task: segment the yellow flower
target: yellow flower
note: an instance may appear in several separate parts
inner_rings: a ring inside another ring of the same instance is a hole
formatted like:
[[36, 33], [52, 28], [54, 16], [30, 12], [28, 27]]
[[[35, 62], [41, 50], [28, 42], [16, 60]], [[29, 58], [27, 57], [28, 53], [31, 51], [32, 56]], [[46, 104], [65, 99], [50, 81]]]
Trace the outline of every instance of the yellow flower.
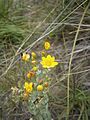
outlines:
[[58, 62], [55, 61], [55, 57], [54, 56], [52, 57], [51, 55], [47, 55], [47, 57], [42, 57], [42, 61], [40, 63], [42, 64], [43, 68], [51, 68], [56, 66], [57, 64], [58, 66]]
[[47, 52], [43, 51], [41, 52], [42, 56], [45, 56], [47, 54], [45, 53]]
[[37, 71], [38, 69], [38, 67], [33, 67], [32, 70]]
[[50, 48], [50, 43], [49, 42], [45, 42], [44, 46], [46, 50], [49, 50]]
[[32, 59], [33, 61], [36, 57], [36, 53], [34, 52], [31, 53]]
[[22, 58], [22, 60], [27, 61], [29, 60], [30, 56], [29, 54], [25, 53], [23, 53]]
[[31, 93], [33, 89], [33, 84], [34, 83], [30, 82], [31, 83], [25, 82], [24, 87], [27, 93]]
[[43, 90], [43, 86], [42, 85], [38, 85], [37, 88], [38, 91], [42, 91]]
[[27, 78], [29, 78], [30, 80], [30, 78], [35, 76], [35, 72], [33, 71], [29, 71], [27, 74]]

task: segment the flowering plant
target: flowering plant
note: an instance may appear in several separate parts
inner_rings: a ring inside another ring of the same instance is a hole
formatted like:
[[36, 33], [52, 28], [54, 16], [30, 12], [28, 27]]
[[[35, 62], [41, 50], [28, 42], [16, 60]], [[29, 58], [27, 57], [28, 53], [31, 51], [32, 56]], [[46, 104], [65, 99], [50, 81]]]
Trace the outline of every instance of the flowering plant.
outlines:
[[47, 50], [51, 49], [50, 48], [50, 44], [49, 42], [45, 42], [44, 47], [45, 48], [45, 52], [42, 52], [41, 56], [42, 58], [40, 62], [38, 62], [38, 54], [37, 56], [35, 52], [32, 52], [31, 54], [31, 58], [30, 55], [27, 53], [23, 53], [22, 58], [23, 61], [25, 61], [25, 63], [29, 62], [31, 63], [27, 63], [31, 65], [31, 67], [29, 71], [26, 75], [26, 79], [24, 83], [22, 84], [19, 80], [18, 85], [17, 87], [12, 87], [12, 94], [13, 98], [17, 99], [17, 97], [18, 96], [19, 96], [18, 98], [21, 98], [17, 100], [19, 101], [20, 100], [26, 101], [28, 105], [28, 109], [33, 115], [33, 119], [36, 120], [51, 120], [50, 111], [49, 113], [48, 106], [48, 100], [49, 102], [48, 94], [47, 94], [49, 90], [50, 82], [51, 84], [51, 79], [48, 74], [49, 71], [57, 65], [58, 65], [58, 62], [55, 61], [55, 57], [47, 54]]

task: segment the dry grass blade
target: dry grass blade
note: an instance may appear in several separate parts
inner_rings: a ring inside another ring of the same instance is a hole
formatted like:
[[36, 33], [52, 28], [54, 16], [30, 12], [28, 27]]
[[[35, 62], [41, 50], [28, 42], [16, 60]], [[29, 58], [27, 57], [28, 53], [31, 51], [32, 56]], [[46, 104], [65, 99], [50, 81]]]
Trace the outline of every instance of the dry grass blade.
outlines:
[[69, 95], [70, 97], [69, 91], [70, 87], [69, 86], [70, 82], [70, 78], [71, 68], [72, 61], [75, 48], [77, 39], [79, 34], [80, 28], [83, 20], [86, 12], [89, 6], [89, 2], [83, 14], [78, 27], [75, 37], [73, 45], [70, 59], [69, 64], [68, 74], [67, 83], [67, 120], [69, 119], [69, 109], [70, 111], [69, 106]]

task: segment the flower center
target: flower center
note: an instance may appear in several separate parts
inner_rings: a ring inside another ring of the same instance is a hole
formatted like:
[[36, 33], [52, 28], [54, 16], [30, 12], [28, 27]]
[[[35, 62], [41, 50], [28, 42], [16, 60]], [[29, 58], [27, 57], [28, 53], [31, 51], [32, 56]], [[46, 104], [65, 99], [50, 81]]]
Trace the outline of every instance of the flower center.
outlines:
[[49, 66], [50, 66], [52, 62], [49, 60], [47, 62], [46, 60], [46, 65]]

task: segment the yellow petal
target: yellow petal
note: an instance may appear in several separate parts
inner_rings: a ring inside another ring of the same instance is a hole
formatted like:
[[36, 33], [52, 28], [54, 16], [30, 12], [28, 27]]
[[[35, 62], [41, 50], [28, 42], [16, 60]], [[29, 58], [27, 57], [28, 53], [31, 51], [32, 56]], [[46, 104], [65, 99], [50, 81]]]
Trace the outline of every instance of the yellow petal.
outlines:
[[59, 64], [57, 63], [59, 62], [53, 62], [52, 67], [53, 67]]
[[46, 58], [44, 57], [42, 57], [43, 62]]
[[49, 55], [47, 55], [47, 59], [51, 59], [51, 56]]
[[31, 58], [30, 57], [29, 53], [28, 55], [27, 53], [27, 59]]
[[26, 82], [25, 81], [24, 88], [27, 88], [28, 86], [28, 82]]
[[32, 87], [33, 83], [31, 83], [33, 82], [29, 83], [29, 86]]

